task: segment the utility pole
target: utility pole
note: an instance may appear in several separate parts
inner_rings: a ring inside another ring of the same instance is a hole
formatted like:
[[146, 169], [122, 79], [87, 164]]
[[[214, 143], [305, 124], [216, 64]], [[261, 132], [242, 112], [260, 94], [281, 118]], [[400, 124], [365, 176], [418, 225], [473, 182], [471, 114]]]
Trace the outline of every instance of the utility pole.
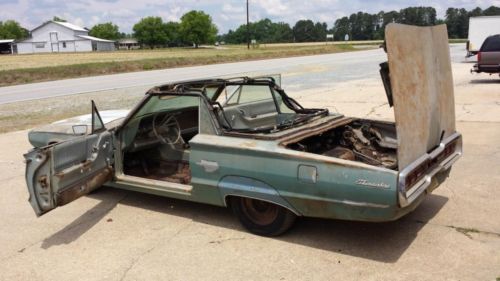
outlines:
[[246, 3], [246, 18], [247, 20], [246, 25], [247, 49], [250, 49], [250, 40], [249, 23], [249, 0], [247, 0]]

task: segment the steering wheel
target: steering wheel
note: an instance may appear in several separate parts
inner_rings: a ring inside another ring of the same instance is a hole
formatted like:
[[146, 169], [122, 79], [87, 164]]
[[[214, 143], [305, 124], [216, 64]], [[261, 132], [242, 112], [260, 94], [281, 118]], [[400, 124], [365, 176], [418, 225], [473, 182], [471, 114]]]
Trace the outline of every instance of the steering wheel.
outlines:
[[152, 126], [154, 135], [158, 138], [161, 143], [165, 144], [169, 144], [171, 145], [177, 143], [181, 138], [181, 131], [180, 126], [174, 114], [166, 114], [163, 118], [159, 118], [160, 114], [156, 114], [153, 119]]

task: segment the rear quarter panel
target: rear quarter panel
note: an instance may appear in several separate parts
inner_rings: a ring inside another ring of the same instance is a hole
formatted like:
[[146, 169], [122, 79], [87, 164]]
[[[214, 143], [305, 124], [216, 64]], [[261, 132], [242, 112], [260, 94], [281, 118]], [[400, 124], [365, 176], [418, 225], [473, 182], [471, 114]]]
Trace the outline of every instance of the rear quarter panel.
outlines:
[[[397, 172], [370, 166], [360, 163], [286, 149], [278, 145], [277, 141], [258, 140], [219, 136], [197, 135], [190, 143], [192, 151], [191, 157], [193, 196], [197, 192], [201, 195], [218, 186], [221, 179], [227, 176], [236, 176], [254, 179], [273, 187], [298, 213], [304, 216], [369, 221], [382, 221], [394, 219], [397, 211], [397, 194], [396, 190]], [[316, 169], [316, 181], [299, 179], [299, 165], [306, 165]], [[217, 162], [219, 168], [215, 171], [207, 172], [196, 163], [202, 160]]]

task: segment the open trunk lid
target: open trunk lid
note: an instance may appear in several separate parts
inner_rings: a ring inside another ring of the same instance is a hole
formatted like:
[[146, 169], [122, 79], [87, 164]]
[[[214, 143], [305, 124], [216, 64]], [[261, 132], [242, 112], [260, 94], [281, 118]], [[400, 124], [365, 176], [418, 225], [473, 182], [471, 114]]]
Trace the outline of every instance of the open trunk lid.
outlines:
[[461, 135], [455, 130], [454, 90], [446, 25], [442, 25], [430, 27], [421, 27], [396, 24], [391, 24], [386, 27], [385, 35], [388, 59], [391, 94], [394, 107], [397, 136], [398, 178], [399, 202], [402, 207], [409, 205], [421, 194], [440, 181], [449, 173], [451, 165], [462, 155], [462, 146]]
[[423, 155], [438, 147], [442, 140], [455, 133], [455, 119], [453, 82], [446, 25], [442, 25], [430, 27], [420, 27], [397, 24], [389, 24], [385, 32], [389, 67], [398, 143], [398, 166], [399, 172]]

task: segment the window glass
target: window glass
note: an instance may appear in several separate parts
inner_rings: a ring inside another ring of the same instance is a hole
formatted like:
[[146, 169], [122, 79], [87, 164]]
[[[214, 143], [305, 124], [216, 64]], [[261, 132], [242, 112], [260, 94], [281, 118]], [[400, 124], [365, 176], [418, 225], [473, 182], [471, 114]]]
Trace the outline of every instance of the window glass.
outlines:
[[252, 85], [243, 85], [241, 91], [239, 100], [239, 104], [241, 104], [251, 102], [260, 101], [268, 99], [272, 99], [271, 91], [269, 87], [270, 86]]
[[295, 113], [292, 109], [288, 108], [284, 103], [282, 98], [281, 95], [274, 90], [272, 90], [279, 108], [280, 113]]
[[500, 52], [500, 36], [495, 36], [487, 39], [484, 43], [481, 49], [481, 52]]
[[199, 132], [203, 134], [207, 134], [214, 135], [216, 134], [215, 126], [210, 112], [207, 105], [204, 101], [201, 101], [199, 109]]
[[191, 107], [198, 107], [200, 98], [196, 96], [183, 96], [165, 95], [163, 96], [152, 96], [142, 107], [136, 114], [135, 117], [139, 117], [145, 115], [158, 112], [167, 111], [171, 111]]
[[102, 120], [99, 114], [95, 105], [94, 101], [92, 101], [92, 133], [100, 131], [104, 129], [105, 128]]
[[206, 87], [205, 90], [206, 95], [210, 101], [219, 88], [218, 86], [214, 87]]
[[227, 101], [227, 105], [231, 105], [242, 104], [260, 101], [268, 100], [272, 100], [272, 95], [270, 87], [266, 85], [242, 85], [234, 94], [230, 96], [229, 100]]
[[[224, 88], [218, 97], [216, 101], [223, 105], [230, 99], [232, 99], [232, 96], [236, 95], [236, 97], [239, 93], [239, 90], [240, 86], [233, 85], [229, 85]], [[237, 97], [233, 100], [236, 101], [237, 101]]]

